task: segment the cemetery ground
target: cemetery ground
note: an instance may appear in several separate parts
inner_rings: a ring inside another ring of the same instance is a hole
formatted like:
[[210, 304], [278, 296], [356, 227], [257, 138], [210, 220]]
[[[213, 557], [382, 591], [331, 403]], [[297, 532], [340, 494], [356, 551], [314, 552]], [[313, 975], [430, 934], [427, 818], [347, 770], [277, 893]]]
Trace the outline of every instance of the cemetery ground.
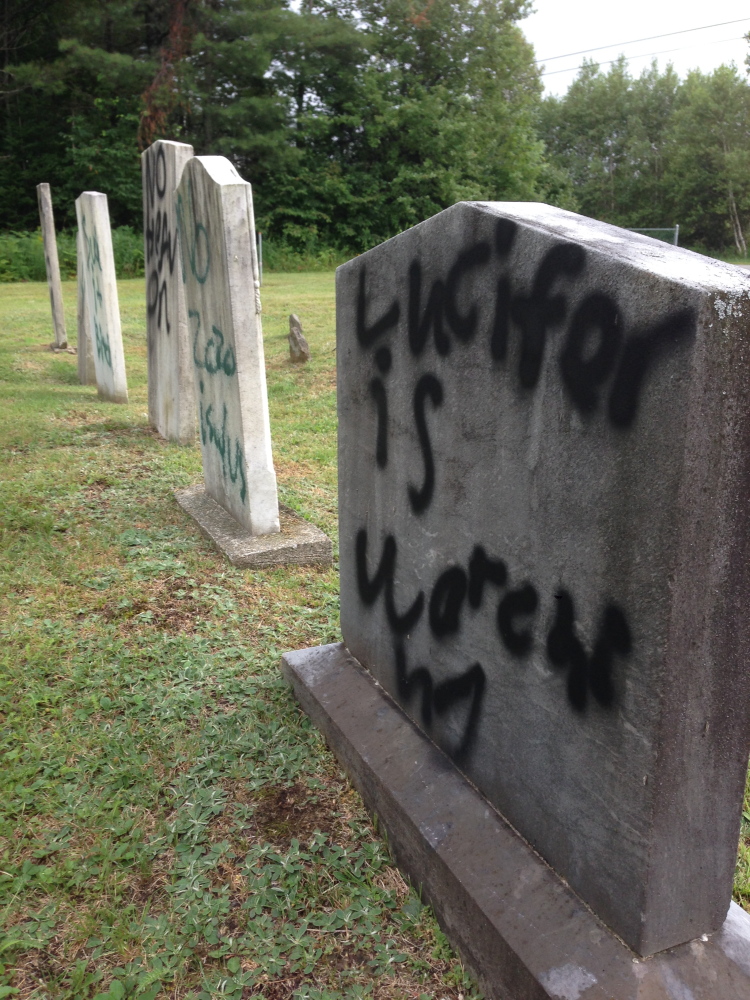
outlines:
[[[212, 997], [407, 1000], [479, 998], [427, 909], [392, 865], [386, 846], [322, 740], [297, 707], [278, 670], [283, 651], [339, 639], [337, 568], [232, 569], [173, 500], [173, 489], [201, 481], [200, 450], [162, 442], [147, 426], [143, 280], [119, 282], [130, 404], [99, 402], [95, 388], [78, 385], [75, 356], [46, 349], [52, 337], [46, 284], [15, 284], [0, 288], [0, 755], [0, 998]], [[333, 274], [266, 275], [263, 294], [268, 389], [280, 499], [337, 539]], [[734, 897], [750, 910], [750, 795], [746, 798]], [[289, 312], [300, 314], [314, 357], [307, 366], [290, 365], [286, 338]], [[63, 284], [69, 337], [75, 329], [75, 283]]]
[[[173, 489], [201, 481], [200, 449], [165, 443], [148, 428], [143, 282], [119, 282], [130, 404], [100, 402], [94, 387], [78, 385], [75, 356], [47, 349], [52, 337], [46, 284], [26, 283], [0, 287], [0, 761], [0, 998], [212, 997], [407, 1000], [479, 998], [430, 914], [393, 865], [386, 846], [322, 739], [298, 708], [278, 669], [283, 651], [338, 640], [338, 569], [301, 567], [251, 572], [229, 567], [176, 504]], [[333, 274], [267, 275], [263, 290], [267, 374], [279, 498], [337, 539], [335, 367]], [[288, 313], [300, 314], [314, 359], [302, 367], [288, 362]], [[63, 283], [69, 338], [75, 331], [75, 282]], [[750, 900], [750, 850], [743, 875]]]

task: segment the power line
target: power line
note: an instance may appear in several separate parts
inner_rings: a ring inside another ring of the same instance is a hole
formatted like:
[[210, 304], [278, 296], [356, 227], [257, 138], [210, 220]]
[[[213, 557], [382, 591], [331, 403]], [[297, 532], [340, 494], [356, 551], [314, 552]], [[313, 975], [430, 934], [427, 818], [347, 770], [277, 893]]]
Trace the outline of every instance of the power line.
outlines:
[[[632, 55], [627, 57], [628, 61], [643, 58], [649, 58], [665, 54], [670, 54], [676, 52], [683, 51], [696, 46], [682, 46], [676, 48], [643, 54]], [[576, 66], [560, 70], [545, 72], [540, 75], [543, 77], [565, 73], [575, 72], [580, 68]], [[731, 38], [718, 40], [703, 44], [720, 44], [731, 41], [740, 40], [746, 36], [735, 36]], [[611, 65], [618, 61], [619, 58], [600, 62], [596, 62], [598, 66], [604, 66]]]
[[682, 34], [706, 30], [712, 28], [740, 23], [750, 20], [750, 17], [724, 22], [690, 29], [683, 29], [679, 31], [623, 42], [613, 43], [609, 45], [603, 45], [598, 47], [557, 56], [544, 59], [536, 59], [536, 64], [543, 63], [599, 51], [603, 49], [616, 47], [622, 45], [639, 44], [643, 42], [650, 41]]

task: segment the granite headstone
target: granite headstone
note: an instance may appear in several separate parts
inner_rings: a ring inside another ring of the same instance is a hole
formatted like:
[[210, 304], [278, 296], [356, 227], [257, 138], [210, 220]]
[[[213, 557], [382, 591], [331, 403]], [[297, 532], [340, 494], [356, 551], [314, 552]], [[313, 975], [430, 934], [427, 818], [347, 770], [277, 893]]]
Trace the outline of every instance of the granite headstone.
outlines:
[[77, 370], [80, 384], [96, 384], [96, 373], [94, 359], [94, 351], [86, 300], [85, 289], [85, 254], [83, 236], [79, 229], [76, 238], [77, 262]]
[[461, 203], [340, 267], [337, 276], [341, 625], [346, 646], [600, 918], [639, 954], [648, 955], [719, 929], [729, 909], [750, 737], [748, 498], [750, 494], [750, 282], [740, 269], [539, 203]]
[[117, 403], [127, 403], [128, 395], [114, 257], [107, 199], [105, 194], [98, 192], [83, 192], [76, 201], [77, 221], [82, 240], [83, 258], [83, 291], [93, 351], [98, 392], [104, 398]]
[[158, 139], [141, 156], [142, 173], [147, 313], [148, 372], [148, 402], [150, 423], [165, 439], [188, 443], [195, 437], [195, 409], [192, 352], [189, 336], [183, 284], [180, 271], [175, 193], [184, 165], [193, 154], [192, 145]]
[[259, 283], [251, 187], [225, 157], [211, 156], [188, 159], [177, 191], [178, 221], [181, 243], [181, 264], [185, 287], [206, 492], [244, 528], [258, 536], [280, 531], [276, 479], [273, 466], [261, 323]]
[[50, 187], [49, 183], [42, 183], [37, 186], [38, 203], [43, 240], [46, 272], [49, 292], [55, 340], [54, 346], [60, 349], [67, 347], [67, 341], [58, 253]]

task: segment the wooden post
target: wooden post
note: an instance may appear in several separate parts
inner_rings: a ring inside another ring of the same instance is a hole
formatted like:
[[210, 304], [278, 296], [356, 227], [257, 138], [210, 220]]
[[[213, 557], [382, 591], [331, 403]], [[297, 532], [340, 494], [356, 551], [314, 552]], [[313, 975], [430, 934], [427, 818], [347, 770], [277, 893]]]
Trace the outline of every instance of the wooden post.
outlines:
[[46, 271], [50, 298], [55, 341], [54, 347], [61, 349], [67, 348], [67, 337], [65, 324], [59, 263], [50, 187], [48, 183], [37, 184], [38, 203], [44, 247]]

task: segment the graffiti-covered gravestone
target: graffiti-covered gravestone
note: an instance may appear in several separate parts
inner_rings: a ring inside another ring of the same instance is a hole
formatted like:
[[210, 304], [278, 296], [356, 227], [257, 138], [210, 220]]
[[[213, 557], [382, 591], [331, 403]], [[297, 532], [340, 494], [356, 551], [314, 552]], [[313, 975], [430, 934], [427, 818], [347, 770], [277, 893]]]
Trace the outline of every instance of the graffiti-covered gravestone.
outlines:
[[113, 402], [127, 403], [128, 396], [114, 258], [107, 199], [105, 194], [97, 192], [83, 192], [76, 201], [77, 222], [82, 241], [83, 259], [83, 290], [93, 352], [97, 387], [100, 395]]
[[67, 342], [58, 252], [50, 187], [48, 183], [42, 183], [37, 186], [37, 194], [44, 249], [46, 271], [50, 300], [55, 340], [54, 346], [59, 349], [67, 348]]
[[76, 238], [77, 266], [77, 371], [80, 384], [96, 385], [96, 374], [94, 358], [94, 351], [85, 293], [85, 252], [83, 234], [79, 228]]
[[178, 252], [178, 240], [175, 193], [184, 165], [193, 154], [193, 147], [183, 143], [159, 140], [145, 150], [141, 158], [142, 167], [147, 319], [149, 421], [164, 438], [185, 443], [192, 441], [195, 433], [195, 411], [192, 356]]
[[184, 167], [177, 193], [178, 224], [181, 242], [181, 265], [185, 289], [205, 485], [176, 492], [178, 501], [236, 566], [263, 566], [281, 563], [331, 562], [331, 543], [322, 532], [285, 510], [280, 522], [275, 473], [273, 468], [261, 322], [260, 291], [251, 188], [224, 156], [192, 157]]
[[725, 920], [730, 899], [750, 733], [748, 649], [748, 460], [750, 456], [750, 297], [746, 276], [732, 267], [544, 205], [463, 203], [351, 261], [337, 271], [337, 325], [342, 630], [346, 646], [602, 920], [640, 954], [650, 954], [716, 930]]

